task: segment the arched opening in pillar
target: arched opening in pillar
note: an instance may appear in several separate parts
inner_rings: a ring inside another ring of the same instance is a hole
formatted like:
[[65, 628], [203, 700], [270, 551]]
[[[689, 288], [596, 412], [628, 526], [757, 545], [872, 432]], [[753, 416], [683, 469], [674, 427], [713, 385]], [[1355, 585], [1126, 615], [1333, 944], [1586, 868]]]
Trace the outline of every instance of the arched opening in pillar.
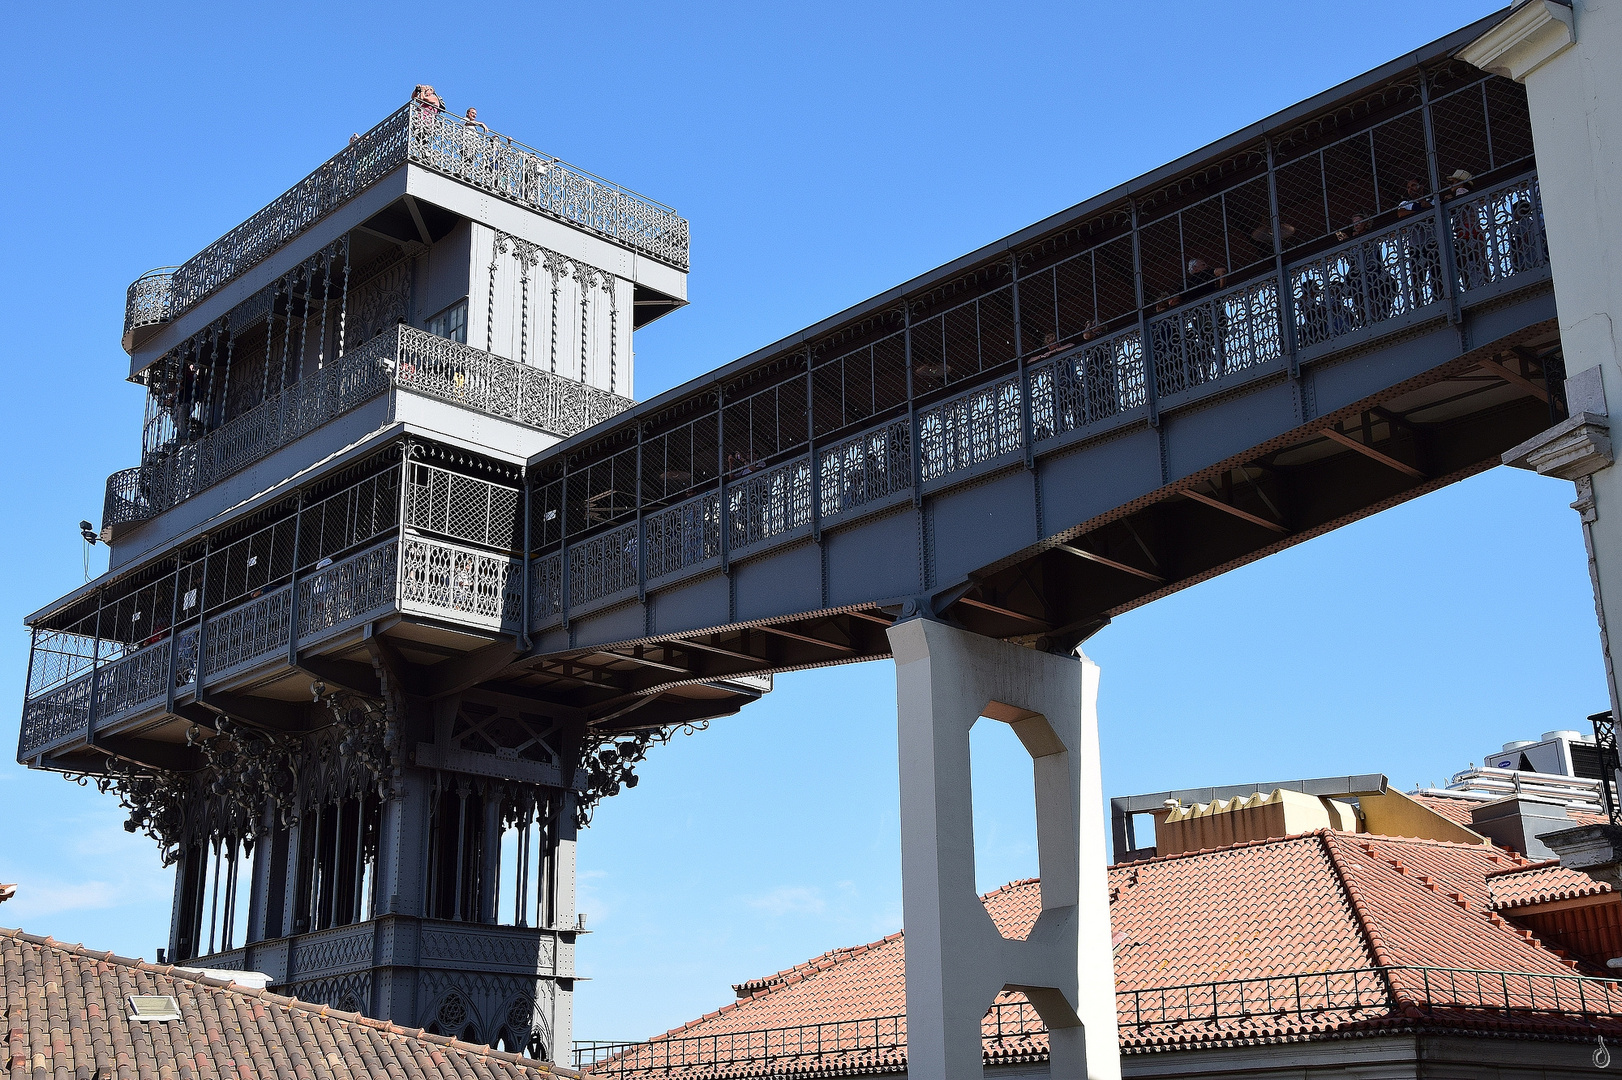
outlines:
[[[1008, 723], [982, 715], [970, 729], [970, 781], [972, 804], [976, 892], [984, 896], [1009, 883], [1039, 877], [1034, 766], [1032, 758]], [[1003, 937], [1023, 941], [1035, 916], [1034, 910], [1029, 918], [1014, 923], [992, 914]]]

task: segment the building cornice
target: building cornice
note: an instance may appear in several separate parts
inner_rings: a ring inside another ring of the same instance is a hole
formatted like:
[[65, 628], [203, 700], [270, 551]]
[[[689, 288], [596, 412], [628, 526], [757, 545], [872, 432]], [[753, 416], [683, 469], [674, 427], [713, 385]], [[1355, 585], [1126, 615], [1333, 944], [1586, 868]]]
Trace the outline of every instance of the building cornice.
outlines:
[[1521, 4], [1503, 21], [1459, 51], [1457, 57], [1480, 69], [1523, 82], [1528, 75], [1575, 43], [1574, 13], [1568, 0], [1532, 0]]

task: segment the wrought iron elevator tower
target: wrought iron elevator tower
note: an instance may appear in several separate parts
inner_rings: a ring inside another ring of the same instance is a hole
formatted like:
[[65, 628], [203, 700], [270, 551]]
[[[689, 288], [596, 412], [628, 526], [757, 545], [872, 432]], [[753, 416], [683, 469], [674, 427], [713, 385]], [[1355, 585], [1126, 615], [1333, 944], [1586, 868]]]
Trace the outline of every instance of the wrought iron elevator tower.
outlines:
[[[672, 211], [416, 99], [356, 140], [287, 193], [182, 265], [148, 273], [130, 286], [123, 343], [147, 398], [139, 465], [109, 477], [101, 537], [111, 548], [109, 573], [36, 612], [18, 760], [90, 779], [129, 809], [128, 829], [152, 834], [177, 872], [168, 958], [194, 966], [265, 971], [278, 991], [542, 1057], [568, 1053], [575, 968], [574, 843], [596, 800], [635, 782], [634, 765], [652, 742], [758, 697], [770, 680], [708, 681], [610, 703], [584, 679], [548, 679], [543, 686], [497, 677], [527, 650], [532, 548], [559, 512], [530, 498], [525, 464], [531, 455], [630, 406], [633, 329], [684, 304], [688, 224]], [[596, 494], [566, 511], [583, 522], [610, 509]]]

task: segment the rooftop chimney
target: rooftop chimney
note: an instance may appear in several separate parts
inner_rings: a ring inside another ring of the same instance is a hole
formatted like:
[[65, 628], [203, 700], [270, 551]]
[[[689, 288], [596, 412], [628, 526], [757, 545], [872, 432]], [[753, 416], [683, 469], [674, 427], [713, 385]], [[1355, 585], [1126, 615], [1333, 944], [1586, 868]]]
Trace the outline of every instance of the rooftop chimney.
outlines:
[[1472, 826], [1475, 831], [1489, 837], [1496, 844], [1522, 853], [1533, 860], [1557, 858], [1555, 851], [1540, 839], [1547, 834], [1570, 829], [1572, 824], [1564, 802], [1521, 793], [1479, 805], [1471, 811]]

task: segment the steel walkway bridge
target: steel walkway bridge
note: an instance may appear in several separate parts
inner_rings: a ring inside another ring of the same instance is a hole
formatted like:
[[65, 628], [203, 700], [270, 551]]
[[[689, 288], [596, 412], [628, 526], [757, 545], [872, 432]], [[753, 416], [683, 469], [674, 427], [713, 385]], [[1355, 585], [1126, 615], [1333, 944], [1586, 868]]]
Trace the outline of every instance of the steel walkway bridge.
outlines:
[[886, 657], [890, 622], [920, 611], [977, 633], [1067, 651], [1122, 612], [1495, 465], [1501, 453], [1563, 416], [1561, 359], [1531, 141], [1520, 87], [1448, 60], [1451, 38], [910, 282], [586, 431], [531, 461], [528, 646], [493, 673], [519, 693], [568, 696], [637, 726], [661, 690], [685, 683]]

